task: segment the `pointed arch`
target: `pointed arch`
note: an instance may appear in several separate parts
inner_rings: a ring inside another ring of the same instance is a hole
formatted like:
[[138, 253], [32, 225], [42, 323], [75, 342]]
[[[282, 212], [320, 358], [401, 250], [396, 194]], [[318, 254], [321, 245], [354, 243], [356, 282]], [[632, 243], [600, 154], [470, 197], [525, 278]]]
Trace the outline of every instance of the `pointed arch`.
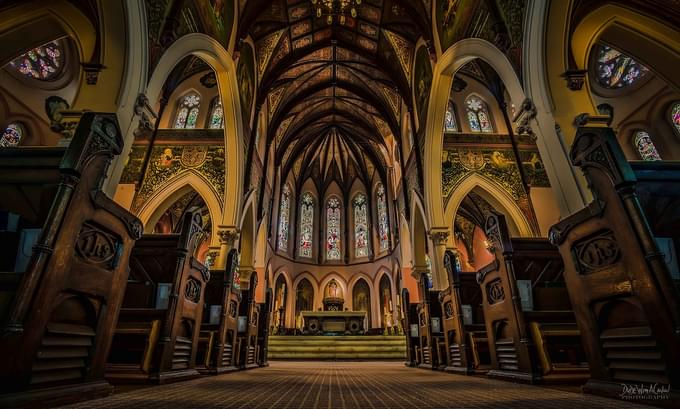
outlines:
[[[222, 205], [216, 193], [209, 183], [198, 173], [192, 170], [190, 170], [170, 180], [156, 191], [143, 205], [136, 214], [145, 226], [145, 232], [151, 232], [160, 217], [167, 207], [191, 189], [195, 190], [204, 200], [208, 208], [212, 222], [216, 225], [222, 214]], [[212, 230], [211, 245], [218, 245], [219, 241], [216, 228]]]
[[385, 267], [381, 267], [375, 277], [373, 285], [376, 290], [376, 298], [375, 302], [378, 314], [378, 321], [377, 325], [380, 327], [384, 327], [384, 306], [381, 301], [383, 299], [382, 286], [383, 279], [386, 279], [389, 284], [389, 292], [393, 317], [396, 313], [397, 285], [391, 271]]
[[254, 270], [257, 233], [257, 196], [253, 190], [246, 198], [242, 217], [239, 224], [239, 228], [240, 234], [239, 239], [240, 265], [246, 273]]
[[[487, 40], [473, 38], [468, 38], [457, 42], [442, 54], [435, 68], [425, 136], [425, 151], [423, 161], [432, 165], [424, 167], [424, 188], [427, 217], [433, 228], [445, 227], [449, 224], [445, 217], [443, 200], [441, 196], [442, 177], [441, 160], [443, 149], [443, 135], [441, 131], [452, 86], [454, 74], [467, 63], [478, 58], [488, 63], [496, 72], [505, 86], [511, 103], [520, 108], [526, 97], [516, 72], [505, 54]], [[546, 166], [546, 170], [557, 201], [564, 214], [568, 214], [581, 208], [585, 202], [582, 198], [581, 193], [565, 152], [553, 128], [547, 135], [542, 128], [537, 128], [539, 150]]]
[[[241, 218], [241, 201], [227, 196], [237, 192], [243, 192], [243, 181], [244, 151], [242, 135], [244, 134], [234, 59], [217, 40], [207, 35], [199, 33], [190, 33], [176, 40], [161, 57], [149, 81], [146, 94], [152, 105], [159, 100], [164, 83], [176, 65], [188, 56], [193, 55], [200, 58], [210, 66], [215, 73], [224, 112], [224, 125], [226, 166], [225, 185], [224, 210], [217, 224], [228, 226], [237, 226]], [[134, 130], [132, 127], [125, 138], [134, 140]]]
[[455, 217], [462, 202], [468, 194], [474, 190], [479, 194], [499, 211], [505, 214], [508, 221], [511, 235], [522, 237], [532, 237], [533, 234], [531, 226], [527, 218], [519, 207], [514, 199], [501, 187], [495, 182], [483, 176], [476, 173], [472, 173], [463, 179], [455, 189], [450, 198], [446, 206], [445, 217], [448, 222], [447, 225], [453, 232], [453, 225]]
[[314, 292], [313, 303], [313, 309], [315, 310], [321, 307], [322, 305], [319, 284], [316, 278], [308, 271], [304, 271], [296, 276], [293, 283], [293, 291], [297, 291], [296, 290], [299, 284], [303, 279], [307, 279], [310, 283]]
[[279, 277], [283, 277], [287, 287], [287, 293], [285, 301], [284, 299], [285, 309], [285, 319], [284, 323], [287, 328], [290, 328], [294, 326], [294, 320], [293, 318], [295, 305], [295, 288], [293, 284], [293, 281], [285, 267], [280, 267], [274, 274], [271, 282], [276, 290], [276, 285], [279, 279]]

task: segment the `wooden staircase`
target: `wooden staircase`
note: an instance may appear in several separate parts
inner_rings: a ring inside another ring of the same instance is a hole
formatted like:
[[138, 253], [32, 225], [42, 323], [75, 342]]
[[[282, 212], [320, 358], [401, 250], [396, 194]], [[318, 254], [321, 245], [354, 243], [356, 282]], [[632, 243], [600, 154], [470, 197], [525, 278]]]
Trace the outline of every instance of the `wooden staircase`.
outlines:
[[404, 360], [406, 356], [406, 340], [404, 336], [269, 336], [268, 359], [278, 360]]

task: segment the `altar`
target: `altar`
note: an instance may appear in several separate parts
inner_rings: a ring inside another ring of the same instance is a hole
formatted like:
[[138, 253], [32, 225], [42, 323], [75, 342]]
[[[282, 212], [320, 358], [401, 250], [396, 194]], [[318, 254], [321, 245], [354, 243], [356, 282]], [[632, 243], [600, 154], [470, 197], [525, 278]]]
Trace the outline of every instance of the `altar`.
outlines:
[[303, 311], [301, 313], [303, 322], [302, 329], [303, 334], [308, 335], [362, 335], [366, 333], [367, 323], [367, 316], [366, 312], [335, 311]]

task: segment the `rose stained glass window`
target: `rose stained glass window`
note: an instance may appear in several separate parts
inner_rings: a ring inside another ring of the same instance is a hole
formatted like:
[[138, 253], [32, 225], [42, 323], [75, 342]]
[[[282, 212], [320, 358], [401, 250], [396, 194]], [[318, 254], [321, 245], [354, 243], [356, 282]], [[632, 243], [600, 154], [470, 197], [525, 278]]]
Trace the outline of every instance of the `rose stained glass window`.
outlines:
[[182, 99], [178, 109], [175, 124], [175, 128], [180, 129], [192, 129], [196, 128], [196, 124], [198, 117], [200, 105], [200, 97], [196, 94], [189, 94]]
[[607, 88], [614, 89], [618, 89], [632, 84], [646, 75], [649, 70], [645, 67], [627, 55], [622, 53], [615, 49], [605, 45], [600, 45], [597, 50], [597, 57], [595, 63], [595, 68], [599, 84]]
[[479, 132], [490, 133], [494, 132], [493, 128], [490, 121], [490, 118], [486, 104], [479, 98], [475, 96], [469, 96], [466, 101], [468, 122], [472, 132], [478, 133]]
[[22, 74], [37, 80], [48, 81], [54, 79], [61, 73], [64, 63], [64, 49], [62, 40], [55, 40], [39, 47], [33, 49], [13, 60], [9, 65]]
[[358, 193], [353, 200], [354, 212], [355, 236], [355, 257], [368, 257], [368, 226], [367, 205], [366, 196], [362, 193]]
[[313, 253], [313, 237], [314, 215], [314, 199], [310, 193], [306, 192], [302, 197], [301, 203], [300, 216], [299, 253], [299, 257], [311, 258]]
[[380, 244], [380, 250], [384, 251], [389, 249], [389, 223], [384, 186], [380, 183], [377, 187], [376, 195], [377, 199], [378, 227], [379, 238]]
[[662, 160], [648, 132], [642, 131], [637, 131], [635, 135], [634, 142], [636, 148], [642, 160], [647, 161], [658, 161]]
[[336, 197], [328, 199], [326, 213], [326, 228], [327, 232], [326, 237], [326, 256], [327, 260], [341, 260], [341, 209], [340, 202]]
[[284, 251], [288, 251], [289, 229], [290, 205], [290, 190], [288, 185], [284, 185], [281, 197], [279, 217], [279, 223], [278, 246], [279, 250]]
[[0, 138], [0, 147], [12, 147], [17, 146], [24, 135], [24, 130], [21, 125], [16, 123], [12, 123], [7, 126], [3, 133], [2, 138]]

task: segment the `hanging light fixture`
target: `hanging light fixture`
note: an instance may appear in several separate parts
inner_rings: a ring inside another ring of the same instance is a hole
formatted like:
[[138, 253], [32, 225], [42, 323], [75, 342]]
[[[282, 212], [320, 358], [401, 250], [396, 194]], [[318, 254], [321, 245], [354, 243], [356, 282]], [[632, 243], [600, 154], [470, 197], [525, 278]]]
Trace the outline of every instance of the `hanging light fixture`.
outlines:
[[317, 18], [322, 18], [325, 14], [326, 18], [326, 21], [328, 25], [332, 24], [336, 16], [340, 24], [344, 25], [346, 21], [346, 17], [348, 13], [352, 18], [357, 18], [357, 7], [362, 4], [362, 0], [311, 0], [312, 5], [316, 7], [316, 14]]

